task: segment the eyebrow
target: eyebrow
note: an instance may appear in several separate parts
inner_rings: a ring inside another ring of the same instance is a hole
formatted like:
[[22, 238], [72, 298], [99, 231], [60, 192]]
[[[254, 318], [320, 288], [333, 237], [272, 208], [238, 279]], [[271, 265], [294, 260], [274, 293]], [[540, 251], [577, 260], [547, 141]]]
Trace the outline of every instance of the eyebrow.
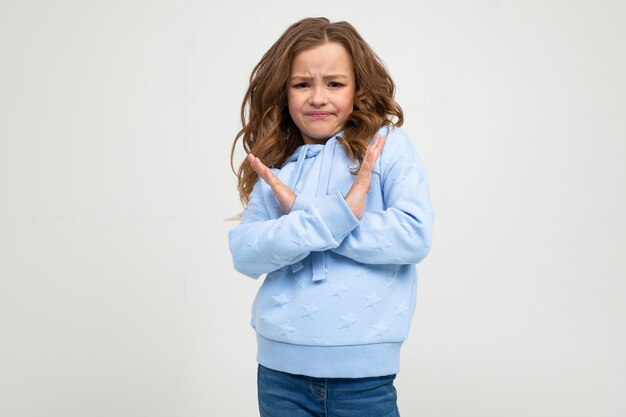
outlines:
[[[332, 74], [324, 76], [324, 79], [335, 79], [340, 78], [349, 79], [349, 77], [343, 74]], [[309, 80], [313, 79], [313, 77], [302, 75], [295, 75], [290, 78], [291, 80], [298, 79], [305, 80]]]

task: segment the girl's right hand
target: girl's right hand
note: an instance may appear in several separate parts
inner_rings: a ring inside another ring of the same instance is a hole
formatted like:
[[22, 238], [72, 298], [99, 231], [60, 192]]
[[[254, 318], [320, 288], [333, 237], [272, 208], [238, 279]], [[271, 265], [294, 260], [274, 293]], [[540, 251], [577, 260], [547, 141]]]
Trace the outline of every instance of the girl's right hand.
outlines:
[[345, 197], [346, 202], [355, 216], [360, 220], [363, 216], [365, 211], [367, 194], [369, 190], [371, 182], [371, 176], [374, 165], [382, 150], [385, 140], [383, 136], [377, 135], [375, 139], [368, 145], [362, 162], [353, 184]]
[[251, 153], [247, 157], [248, 162], [254, 170], [271, 188], [278, 201], [281, 208], [284, 214], [288, 214], [291, 210], [294, 204], [297, 195], [286, 185], [279, 180], [278, 178], [267, 166]]

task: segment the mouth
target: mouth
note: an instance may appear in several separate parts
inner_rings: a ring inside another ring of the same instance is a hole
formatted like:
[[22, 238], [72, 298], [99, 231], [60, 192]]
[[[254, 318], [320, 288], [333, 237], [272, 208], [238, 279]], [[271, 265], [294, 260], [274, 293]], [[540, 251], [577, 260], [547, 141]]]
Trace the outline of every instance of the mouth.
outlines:
[[317, 111], [315, 112], [309, 112], [305, 113], [306, 116], [314, 118], [324, 118], [329, 117], [333, 115], [333, 113], [329, 112], [325, 112]]

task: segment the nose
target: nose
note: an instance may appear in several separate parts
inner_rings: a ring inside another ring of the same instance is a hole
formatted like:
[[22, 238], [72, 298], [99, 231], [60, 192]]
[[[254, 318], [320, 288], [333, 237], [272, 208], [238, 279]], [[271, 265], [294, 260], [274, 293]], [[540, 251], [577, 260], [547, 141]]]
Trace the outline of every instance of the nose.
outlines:
[[326, 104], [327, 99], [326, 95], [325, 90], [322, 86], [316, 86], [311, 89], [311, 93], [310, 98], [309, 100], [311, 105], [316, 106], [320, 106], [324, 104]]

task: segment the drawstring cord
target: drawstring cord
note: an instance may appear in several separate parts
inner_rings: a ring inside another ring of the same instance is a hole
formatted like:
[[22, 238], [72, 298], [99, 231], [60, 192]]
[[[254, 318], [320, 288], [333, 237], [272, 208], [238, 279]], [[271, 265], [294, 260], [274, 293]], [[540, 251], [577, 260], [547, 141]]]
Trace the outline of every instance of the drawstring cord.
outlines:
[[[322, 150], [321, 161], [321, 165], [318, 178], [318, 183], [316, 193], [316, 197], [325, 197], [328, 192], [330, 181], [332, 163], [338, 142], [335, 138], [331, 138], [332, 144], [326, 143]], [[327, 274], [325, 256], [324, 251], [316, 251], [311, 252], [312, 276], [312, 282], [320, 281], [325, 279]], [[290, 179], [289, 186], [295, 193], [295, 188], [298, 180], [301, 174], [308, 149], [308, 145], [304, 145], [301, 149], [299, 153], [294, 171]], [[291, 265], [291, 269], [292, 273], [298, 272], [303, 266], [302, 260]]]
[[[336, 138], [332, 138], [333, 142], [332, 148], [327, 146], [324, 149], [322, 157], [322, 165], [321, 165], [316, 194], [317, 197], [324, 197], [327, 195], [329, 187], [332, 163], [337, 144]], [[313, 274], [312, 279], [313, 282], [324, 280], [327, 274], [325, 258], [325, 253], [322, 251], [317, 251], [311, 253], [312, 269]]]

